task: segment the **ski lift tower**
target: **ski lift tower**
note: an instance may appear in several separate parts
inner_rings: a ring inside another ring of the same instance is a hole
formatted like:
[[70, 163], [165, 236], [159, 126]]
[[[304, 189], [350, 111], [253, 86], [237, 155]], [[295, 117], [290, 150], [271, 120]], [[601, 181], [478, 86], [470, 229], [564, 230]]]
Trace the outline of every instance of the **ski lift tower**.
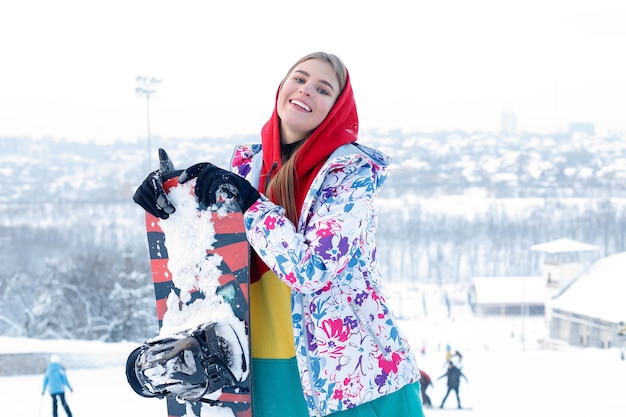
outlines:
[[152, 153], [151, 146], [150, 119], [150, 98], [152, 94], [156, 93], [156, 88], [163, 80], [152, 77], [142, 76], [137, 76], [136, 79], [137, 85], [135, 91], [137, 95], [146, 97], [147, 132], [147, 165], [148, 163], [147, 172], [152, 169], [151, 157]]

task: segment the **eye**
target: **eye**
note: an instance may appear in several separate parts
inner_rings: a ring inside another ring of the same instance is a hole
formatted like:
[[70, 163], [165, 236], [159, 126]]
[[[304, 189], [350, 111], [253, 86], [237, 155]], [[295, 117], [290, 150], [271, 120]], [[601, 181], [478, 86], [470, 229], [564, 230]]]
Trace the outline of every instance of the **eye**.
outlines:
[[299, 77], [294, 77], [294, 80], [298, 83], [303, 84], [305, 82], [303, 78]]
[[328, 91], [323, 88], [319, 87], [317, 90], [320, 94], [327, 95], [329, 95]]

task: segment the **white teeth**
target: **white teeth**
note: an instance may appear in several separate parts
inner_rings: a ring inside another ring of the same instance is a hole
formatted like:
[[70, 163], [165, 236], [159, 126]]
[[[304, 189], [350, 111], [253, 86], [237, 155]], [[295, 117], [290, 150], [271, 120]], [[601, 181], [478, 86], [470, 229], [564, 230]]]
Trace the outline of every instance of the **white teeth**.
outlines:
[[296, 99], [292, 100], [291, 99], [291, 103], [297, 105], [310, 113], [311, 109], [309, 106], [302, 102]]

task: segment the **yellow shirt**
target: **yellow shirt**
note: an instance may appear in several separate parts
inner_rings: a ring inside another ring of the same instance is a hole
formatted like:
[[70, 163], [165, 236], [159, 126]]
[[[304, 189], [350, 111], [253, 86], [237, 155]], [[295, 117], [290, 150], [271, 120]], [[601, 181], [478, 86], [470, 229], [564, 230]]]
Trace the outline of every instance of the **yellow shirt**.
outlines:
[[250, 285], [250, 315], [251, 337], [251, 350], [253, 358], [272, 359], [287, 359], [295, 356], [294, 340], [291, 315], [291, 289], [284, 283], [271, 271], [266, 271], [260, 279]]

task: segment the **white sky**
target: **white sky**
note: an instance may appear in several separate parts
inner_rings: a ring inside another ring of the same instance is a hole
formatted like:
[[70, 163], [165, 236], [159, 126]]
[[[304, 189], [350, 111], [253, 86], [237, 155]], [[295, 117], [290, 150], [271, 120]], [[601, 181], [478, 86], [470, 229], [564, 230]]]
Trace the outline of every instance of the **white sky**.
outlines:
[[150, 105], [152, 136], [197, 137], [257, 133], [270, 114], [277, 85], [292, 62], [310, 51], [324, 50], [338, 54], [346, 62], [353, 80], [362, 130], [377, 129], [429, 130], [454, 129], [498, 131], [502, 109], [514, 108], [520, 130], [547, 132], [566, 128], [570, 121], [593, 121], [598, 132], [626, 130], [626, 60], [623, 53], [626, 42], [626, 2], [619, 0], [460, 0], [367, 2], [362, 0], [270, 1], [215, 1], [111, 0], [104, 2], [69, 0], [24, 0], [0, 2], [0, 135], [54, 136], [80, 140], [135, 140], [146, 135], [146, 101], [135, 94], [136, 76], [143, 75], [164, 79]]

